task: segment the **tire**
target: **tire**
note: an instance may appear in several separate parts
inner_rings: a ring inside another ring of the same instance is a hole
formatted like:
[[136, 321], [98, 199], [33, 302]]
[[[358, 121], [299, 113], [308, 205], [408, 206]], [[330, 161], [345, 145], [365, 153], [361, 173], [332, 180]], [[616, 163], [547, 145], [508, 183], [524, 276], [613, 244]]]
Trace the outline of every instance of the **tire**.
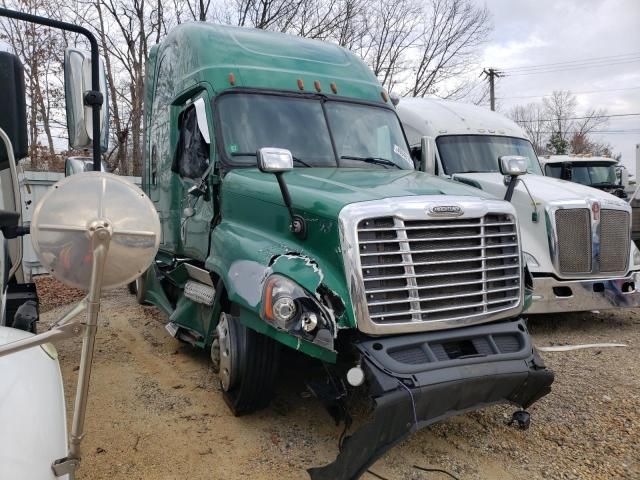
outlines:
[[149, 305], [149, 302], [145, 301], [146, 288], [146, 284], [145, 277], [146, 273], [144, 273], [133, 282], [129, 283], [129, 291], [134, 294], [135, 294], [137, 303], [141, 305]]
[[278, 366], [280, 348], [277, 342], [242, 325], [238, 317], [228, 313], [222, 312], [219, 319], [216, 338], [212, 346], [211, 357], [217, 372], [225, 401], [233, 413], [238, 416], [256, 411], [267, 407], [274, 395], [274, 387]]

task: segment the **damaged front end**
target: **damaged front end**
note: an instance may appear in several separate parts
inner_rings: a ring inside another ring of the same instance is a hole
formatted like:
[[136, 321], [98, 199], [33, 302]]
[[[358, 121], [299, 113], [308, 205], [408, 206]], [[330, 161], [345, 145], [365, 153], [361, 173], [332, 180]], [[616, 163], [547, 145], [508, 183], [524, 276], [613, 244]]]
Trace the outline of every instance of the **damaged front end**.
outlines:
[[448, 417], [499, 403], [509, 403], [525, 409], [549, 392], [554, 378], [553, 372], [547, 369], [533, 346], [523, 320], [512, 321], [445, 331], [377, 338], [369, 337], [358, 342], [356, 347], [359, 352], [373, 408], [370, 421], [342, 441], [340, 452], [335, 461], [323, 467], [308, 469], [312, 480], [353, 480], [358, 478], [381, 456], [412, 433]]

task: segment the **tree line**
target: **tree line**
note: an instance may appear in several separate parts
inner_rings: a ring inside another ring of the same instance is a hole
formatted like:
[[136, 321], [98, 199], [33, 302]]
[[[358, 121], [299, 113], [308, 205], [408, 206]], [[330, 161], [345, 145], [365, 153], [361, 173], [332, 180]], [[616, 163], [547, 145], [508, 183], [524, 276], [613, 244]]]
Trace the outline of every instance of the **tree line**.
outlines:
[[[478, 91], [479, 81], [469, 80], [465, 73], [478, 66], [479, 47], [485, 42], [493, 26], [488, 9], [469, 0], [164, 0], [72, 0], [63, 4], [49, 0], [1, 0], [4, 7], [83, 25], [95, 32], [105, 61], [111, 116], [111, 146], [106, 155], [107, 165], [123, 174], [140, 174], [143, 161], [143, 131], [144, 83], [148, 53], [176, 25], [190, 21], [201, 21], [271, 30], [334, 43], [349, 49], [364, 59], [387, 90], [394, 94], [415, 96], [436, 95], [443, 98], [460, 98]], [[83, 37], [7, 19], [0, 22], [0, 39], [22, 59], [25, 69], [32, 164], [36, 164], [48, 155], [53, 156], [64, 135], [64, 99], [62, 69], [64, 49], [70, 45], [86, 48]]]
[[612, 148], [609, 143], [597, 141], [593, 136], [594, 132], [608, 124], [607, 110], [603, 109], [590, 109], [583, 113], [577, 114], [577, 97], [569, 91], [560, 90], [544, 97], [541, 102], [534, 102], [513, 107], [506, 113], [509, 117], [521, 126], [539, 155], [554, 154], [560, 155], [569, 154], [586, 154], [612, 156]]

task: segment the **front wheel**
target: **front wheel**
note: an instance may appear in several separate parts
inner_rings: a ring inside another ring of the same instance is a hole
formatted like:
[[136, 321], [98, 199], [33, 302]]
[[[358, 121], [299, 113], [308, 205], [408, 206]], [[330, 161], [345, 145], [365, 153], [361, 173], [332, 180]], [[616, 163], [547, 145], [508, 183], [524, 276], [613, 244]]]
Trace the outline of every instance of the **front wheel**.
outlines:
[[216, 337], [211, 348], [211, 357], [214, 365], [214, 369], [218, 374], [225, 401], [236, 416], [252, 412], [267, 407], [274, 394], [274, 385], [278, 366], [279, 352], [279, 344], [271, 338], [260, 334], [242, 325], [238, 317], [222, 311], [216, 331]]
[[130, 293], [136, 296], [136, 301], [141, 305], [148, 305], [149, 303], [145, 301], [146, 287], [145, 277], [146, 273], [143, 273], [142, 275], [132, 282], [128, 283], [128, 289]]

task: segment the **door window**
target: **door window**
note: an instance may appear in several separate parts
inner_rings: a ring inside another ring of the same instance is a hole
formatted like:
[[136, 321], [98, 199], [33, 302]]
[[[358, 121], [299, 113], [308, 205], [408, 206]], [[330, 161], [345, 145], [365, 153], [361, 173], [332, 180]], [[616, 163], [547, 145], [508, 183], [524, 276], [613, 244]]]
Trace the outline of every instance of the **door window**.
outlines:
[[178, 121], [179, 137], [173, 164], [172, 165], [172, 171], [178, 173], [181, 177], [189, 179], [200, 179], [205, 173], [209, 166], [210, 157], [209, 134], [204, 103], [201, 98], [185, 109], [181, 114]]

